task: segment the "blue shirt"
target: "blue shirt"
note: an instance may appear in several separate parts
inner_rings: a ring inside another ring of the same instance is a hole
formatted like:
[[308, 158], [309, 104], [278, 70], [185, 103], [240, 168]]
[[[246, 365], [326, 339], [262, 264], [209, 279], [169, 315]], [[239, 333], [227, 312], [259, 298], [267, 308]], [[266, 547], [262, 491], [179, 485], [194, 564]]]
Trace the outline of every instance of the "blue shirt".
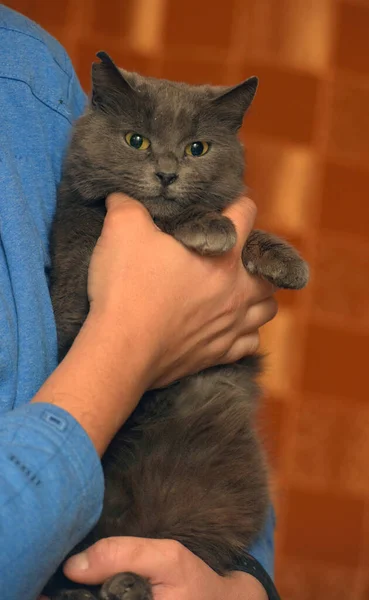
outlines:
[[[46, 273], [49, 264], [48, 237], [55, 209], [56, 191], [60, 178], [62, 160], [73, 121], [83, 112], [86, 99], [67, 55], [58, 43], [34, 23], [7, 8], [0, 6], [0, 312], [0, 594], [2, 600], [34, 600], [65, 555], [83, 538], [96, 522], [101, 512], [104, 489], [103, 477], [100, 460], [88, 436], [71, 415], [51, 404], [27, 404], [57, 365], [56, 332]], [[251, 553], [272, 573], [274, 524], [272, 511], [265, 531]]]

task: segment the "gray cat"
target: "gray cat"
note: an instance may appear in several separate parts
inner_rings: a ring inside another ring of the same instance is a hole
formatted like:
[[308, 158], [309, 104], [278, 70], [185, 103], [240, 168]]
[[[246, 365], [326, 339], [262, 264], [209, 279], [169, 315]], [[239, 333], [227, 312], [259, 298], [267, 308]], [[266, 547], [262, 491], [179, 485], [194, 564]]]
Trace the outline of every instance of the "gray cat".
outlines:
[[[103, 225], [106, 195], [113, 192], [123, 192], [142, 202], [160, 228], [202, 255], [218, 255], [232, 249], [236, 240], [235, 227], [221, 212], [243, 191], [244, 154], [237, 133], [256, 92], [257, 80], [254, 76], [235, 87], [193, 86], [145, 77], [118, 69], [107, 55], [101, 52], [98, 56], [102, 62], [93, 66], [93, 89], [90, 107], [76, 124], [64, 167], [52, 237], [51, 295], [57, 324], [60, 358], [67, 352], [88, 313], [87, 276], [90, 257]], [[263, 527], [269, 502], [266, 466], [253, 424], [258, 392], [256, 379], [260, 369], [258, 357], [247, 357], [233, 365], [212, 368], [160, 390], [146, 393], [136, 410], [112, 442], [103, 459], [106, 487], [103, 513], [96, 527], [75, 552], [100, 538], [119, 535], [178, 540], [222, 576], [236, 568], [245, 551]], [[254, 231], [243, 249], [243, 261], [246, 269], [282, 288], [301, 289], [308, 281], [308, 267], [292, 247], [267, 233]], [[58, 573], [47, 590], [54, 600], [151, 600], [151, 583], [134, 574], [122, 573], [112, 578], [101, 587], [74, 586]]]

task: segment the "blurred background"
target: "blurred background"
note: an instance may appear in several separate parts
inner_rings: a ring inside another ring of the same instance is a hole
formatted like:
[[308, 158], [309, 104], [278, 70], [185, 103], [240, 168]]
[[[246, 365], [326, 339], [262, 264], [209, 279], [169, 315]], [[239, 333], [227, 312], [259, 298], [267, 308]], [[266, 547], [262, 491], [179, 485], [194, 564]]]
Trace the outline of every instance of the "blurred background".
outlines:
[[279, 233], [296, 245], [312, 265], [312, 282], [303, 293], [280, 293], [280, 316], [263, 331], [263, 344], [269, 353], [265, 380], [266, 398], [259, 423], [271, 460], [274, 499], [277, 513], [276, 578], [282, 597], [288, 600], [369, 600], [369, 301], [369, 0], [156, 0], [12, 0], [4, 3], [37, 21], [67, 48], [85, 90], [89, 92], [91, 64], [98, 50], [106, 49], [121, 67], [150, 75], [195, 83], [234, 84], [251, 75], [260, 76], [260, 88], [241, 135], [247, 147], [247, 183], [259, 209], [258, 226]]

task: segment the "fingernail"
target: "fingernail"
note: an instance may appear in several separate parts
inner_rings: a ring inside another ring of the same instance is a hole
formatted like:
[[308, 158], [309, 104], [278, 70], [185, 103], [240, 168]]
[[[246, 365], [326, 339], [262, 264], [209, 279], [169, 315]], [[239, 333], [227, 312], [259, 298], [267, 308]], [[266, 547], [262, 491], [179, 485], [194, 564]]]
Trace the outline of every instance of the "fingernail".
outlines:
[[68, 569], [71, 568], [75, 570], [81, 571], [85, 571], [89, 568], [89, 564], [88, 557], [86, 551], [81, 553], [73, 556], [67, 561]]

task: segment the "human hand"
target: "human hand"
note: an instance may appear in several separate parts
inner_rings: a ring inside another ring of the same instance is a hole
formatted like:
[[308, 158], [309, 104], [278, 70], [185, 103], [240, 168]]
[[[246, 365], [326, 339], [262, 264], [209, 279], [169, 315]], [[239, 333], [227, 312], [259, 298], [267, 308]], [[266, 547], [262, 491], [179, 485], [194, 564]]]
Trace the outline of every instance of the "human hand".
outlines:
[[149, 579], [153, 587], [154, 600], [220, 600], [267, 600], [267, 594], [258, 580], [248, 574], [236, 572], [226, 577], [219, 576], [202, 561], [179, 543], [171, 540], [157, 540], [126, 537], [114, 537], [100, 540], [81, 554], [73, 557], [66, 562], [64, 572], [69, 578], [79, 583], [90, 585], [101, 584], [110, 577], [120, 572], [130, 571]]
[[249, 200], [243, 197], [224, 213], [235, 223], [238, 236], [237, 245], [225, 255], [216, 257], [202, 257], [188, 250], [172, 237], [158, 230], [143, 205], [121, 195], [114, 194], [107, 199], [108, 210], [103, 229], [91, 259], [88, 282], [90, 312], [69, 352], [33, 398], [32, 402], [52, 402], [72, 414], [88, 434], [98, 453], [102, 455], [110, 441], [135, 408], [146, 389], [163, 386], [182, 377], [216, 364], [230, 363], [256, 351], [259, 343], [258, 328], [276, 315], [276, 303], [272, 295], [274, 290], [270, 284], [246, 273], [241, 260], [242, 248], [253, 226], [256, 206]]
[[205, 258], [189, 251], [171, 237], [157, 229], [143, 205], [119, 194], [112, 194], [107, 201], [108, 210], [102, 232], [91, 259], [88, 284], [90, 303], [90, 319], [97, 315], [105, 320], [108, 327], [113, 327], [115, 336], [122, 336], [122, 361], [133, 346], [140, 349], [142, 365], [146, 365], [147, 387], [159, 387], [190, 373], [197, 372], [212, 365], [230, 363], [256, 351], [259, 343], [258, 328], [275, 316], [277, 308], [273, 287], [266, 282], [251, 276], [245, 271], [241, 259], [242, 248], [253, 226], [256, 213], [255, 205], [247, 198], [240, 199], [224, 212], [236, 225], [238, 240], [236, 246], [225, 255], [214, 258]]

